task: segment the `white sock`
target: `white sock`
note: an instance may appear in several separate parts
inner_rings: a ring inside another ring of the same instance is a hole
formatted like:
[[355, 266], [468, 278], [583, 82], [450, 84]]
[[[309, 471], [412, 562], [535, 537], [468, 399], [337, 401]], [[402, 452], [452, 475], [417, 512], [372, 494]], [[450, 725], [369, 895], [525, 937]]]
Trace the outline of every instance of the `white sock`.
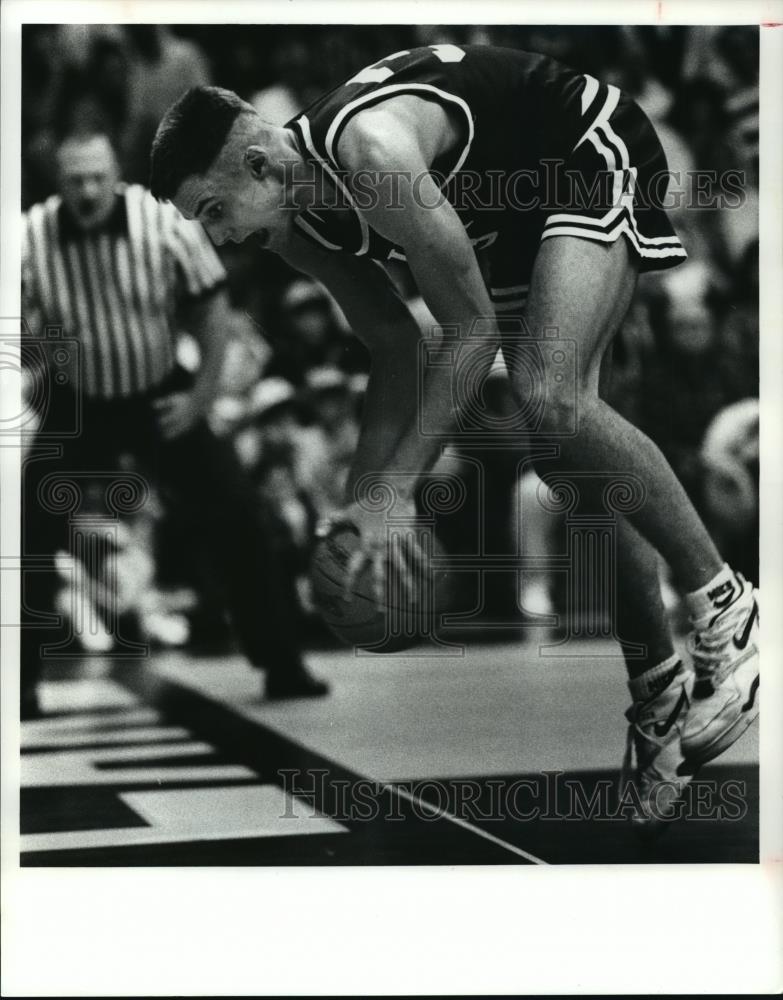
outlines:
[[680, 663], [680, 656], [675, 652], [669, 658], [650, 668], [637, 678], [629, 679], [628, 686], [632, 697], [635, 702], [646, 701], [667, 687], [669, 682], [664, 682], [665, 677], [671, 679], [677, 671], [676, 669]]
[[688, 608], [691, 620], [696, 625], [703, 624], [713, 616], [716, 612], [721, 610], [734, 601], [741, 591], [741, 584], [728, 564], [724, 563], [722, 569], [708, 583], [698, 590], [685, 595], [685, 601]]

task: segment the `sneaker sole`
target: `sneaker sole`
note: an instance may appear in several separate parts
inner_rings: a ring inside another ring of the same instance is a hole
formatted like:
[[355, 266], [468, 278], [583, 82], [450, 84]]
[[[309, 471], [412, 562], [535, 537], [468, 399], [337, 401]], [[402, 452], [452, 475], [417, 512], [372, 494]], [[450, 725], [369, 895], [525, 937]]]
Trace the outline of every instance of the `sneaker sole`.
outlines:
[[700, 766], [718, 757], [736, 742], [757, 718], [759, 711], [757, 704], [754, 708], [740, 715], [736, 721], [728, 729], [721, 733], [710, 743], [698, 750], [690, 751], [684, 744], [682, 750], [688, 764], [692, 766]]

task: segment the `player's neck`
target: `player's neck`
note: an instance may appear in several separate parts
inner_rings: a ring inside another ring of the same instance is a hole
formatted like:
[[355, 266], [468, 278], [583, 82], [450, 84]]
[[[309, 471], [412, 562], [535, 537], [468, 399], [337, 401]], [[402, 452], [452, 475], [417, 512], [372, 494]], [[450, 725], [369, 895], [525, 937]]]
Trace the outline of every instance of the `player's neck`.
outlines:
[[332, 181], [319, 165], [307, 160], [303, 160], [294, 164], [293, 169], [289, 171], [287, 176], [286, 191], [289, 201], [297, 210], [301, 211], [311, 208], [316, 209], [335, 205], [335, 189]]

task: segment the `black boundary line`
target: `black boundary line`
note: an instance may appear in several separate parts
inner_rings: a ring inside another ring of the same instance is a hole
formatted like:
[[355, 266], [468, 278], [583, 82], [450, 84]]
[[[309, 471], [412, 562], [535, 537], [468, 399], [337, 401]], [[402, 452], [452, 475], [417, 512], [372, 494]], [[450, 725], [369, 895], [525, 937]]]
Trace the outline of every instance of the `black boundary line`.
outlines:
[[[432, 856], [431, 841], [447, 839], [455, 847], [465, 846], [465, 857], [456, 860], [454, 849], [443, 851], [442, 864], [528, 864], [533, 862], [521, 856], [522, 852], [514, 844], [492, 843], [479, 828], [456, 824], [449, 816], [433, 816], [425, 819], [416, 812], [409, 800], [388, 783], [376, 782], [344, 767], [255, 720], [238, 713], [228, 706], [177, 682], [153, 674], [149, 665], [117, 662], [110, 667], [109, 677], [161, 712], [164, 719], [184, 725], [197, 737], [212, 744], [287, 792], [306, 801], [322, 814], [335, 820], [354, 834], [374, 839], [381, 845], [400, 836], [411, 843], [411, 853], [416, 854], [415, 843], [424, 839], [431, 842], [425, 854]], [[345, 798], [345, 790], [361, 782], [378, 787], [379, 808], [376, 815], [368, 819], [353, 819], [335, 811], [334, 805]], [[275, 764], [283, 763], [285, 771], [308, 775], [317, 774], [320, 780], [312, 783], [312, 789], [287, 786]]]

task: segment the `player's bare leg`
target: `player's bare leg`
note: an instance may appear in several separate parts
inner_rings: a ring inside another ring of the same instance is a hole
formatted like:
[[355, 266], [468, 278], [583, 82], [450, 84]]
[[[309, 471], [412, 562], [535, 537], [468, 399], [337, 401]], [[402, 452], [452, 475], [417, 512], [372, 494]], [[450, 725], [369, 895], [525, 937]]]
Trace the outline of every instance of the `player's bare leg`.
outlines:
[[[605, 246], [572, 237], [555, 237], [542, 242], [534, 268], [527, 308], [527, 321], [533, 332], [556, 327], [560, 337], [577, 343], [576, 386], [547, 378], [547, 407], [538, 430], [545, 435], [576, 427], [574, 435], [562, 437], [558, 464], [563, 471], [632, 474], [644, 485], [646, 500], [628, 519], [641, 538], [623, 530], [620, 591], [634, 590], [634, 600], [646, 592], [655, 594], [648, 621], [653, 635], [659, 635], [656, 619], [661, 611], [656, 564], [650, 546], [664, 556], [687, 595], [695, 631], [691, 643], [699, 677], [693, 692], [694, 703], [682, 724], [682, 710], [688, 698], [683, 676], [672, 653], [630, 681], [634, 698], [632, 726], [668, 737], [682, 727], [683, 747], [694, 765], [719, 754], [741, 734], [757, 713], [757, 610], [752, 589], [725, 565], [681, 484], [657, 446], [600, 398], [601, 361], [626, 312], [636, 285], [636, 264], [624, 238]], [[523, 373], [515, 373], [512, 357], [507, 358], [512, 378], [522, 393]], [[624, 614], [634, 615], [633, 606], [624, 593]], [[664, 641], [659, 652], [669, 651]]]
[[556, 327], [561, 338], [577, 343], [576, 394], [567, 379], [560, 383], [547, 378], [547, 403], [539, 430], [544, 435], [576, 426], [576, 435], [561, 438], [561, 465], [566, 470], [635, 475], [644, 484], [647, 500], [630, 518], [634, 526], [667, 560], [684, 591], [695, 591], [711, 581], [724, 566], [721, 557], [687, 495], [659, 448], [599, 397], [600, 366], [607, 346], [625, 316], [636, 285], [636, 266], [625, 238], [607, 246], [572, 237], [558, 236], [542, 241], [534, 266], [525, 316], [532, 332]]

